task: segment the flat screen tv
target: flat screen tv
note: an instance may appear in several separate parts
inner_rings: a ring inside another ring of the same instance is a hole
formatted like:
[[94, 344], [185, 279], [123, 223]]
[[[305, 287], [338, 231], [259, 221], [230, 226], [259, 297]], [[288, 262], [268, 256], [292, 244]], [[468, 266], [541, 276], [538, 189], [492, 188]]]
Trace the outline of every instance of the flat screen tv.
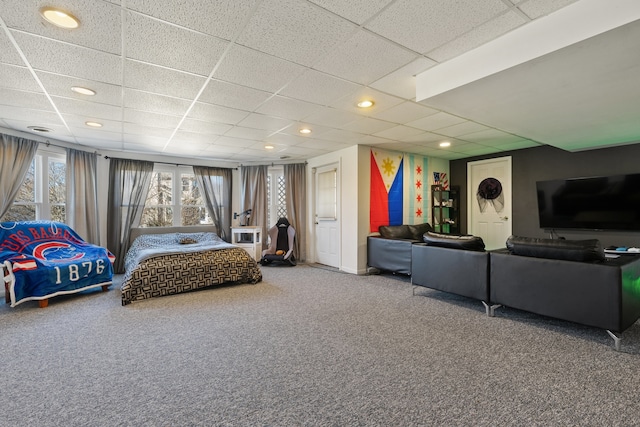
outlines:
[[625, 174], [627, 175], [604, 176], [540, 181], [536, 182], [540, 228], [547, 229], [577, 229], [600, 230], [640, 230], [640, 174]]

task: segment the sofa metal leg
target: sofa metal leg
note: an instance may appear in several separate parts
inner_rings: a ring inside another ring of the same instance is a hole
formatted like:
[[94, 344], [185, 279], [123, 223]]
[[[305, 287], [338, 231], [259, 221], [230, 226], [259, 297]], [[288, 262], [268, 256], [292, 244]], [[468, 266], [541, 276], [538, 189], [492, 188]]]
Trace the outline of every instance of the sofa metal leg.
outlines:
[[614, 346], [616, 351], [620, 351], [621, 345], [621, 340], [622, 338], [618, 336], [609, 330], [605, 330], [614, 341]]
[[494, 317], [495, 312], [495, 308], [496, 309], [502, 306], [501, 304], [488, 305], [486, 302], [482, 301], [482, 303], [485, 307], [486, 313], [488, 317]]

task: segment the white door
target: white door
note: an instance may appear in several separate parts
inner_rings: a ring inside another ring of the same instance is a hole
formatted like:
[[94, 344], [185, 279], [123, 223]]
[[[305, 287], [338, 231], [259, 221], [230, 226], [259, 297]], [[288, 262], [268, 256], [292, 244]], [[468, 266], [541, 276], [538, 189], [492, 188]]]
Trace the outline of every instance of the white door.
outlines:
[[339, 208], [338, 204], [339, 196], [339, 173], [338, 164], [334, 164], [326, 166], [315, 168], [314, 172], [315, 200], [315, 210], [314, 214], [315, 226], [315, 246], [316, 262], [322, 264], [336, 268], [340, 267], [339, 239], [340, 233]]
[[511, 156], [467, 163], [467, 179], [468, 197], [467, 201], [468, 221], [467, 227], [470, 234], [482, 237], [487, 250], [497, 249], [505, 247], [506, 240], [512, 233], [512, 220], [511, 215], [512, 207]]

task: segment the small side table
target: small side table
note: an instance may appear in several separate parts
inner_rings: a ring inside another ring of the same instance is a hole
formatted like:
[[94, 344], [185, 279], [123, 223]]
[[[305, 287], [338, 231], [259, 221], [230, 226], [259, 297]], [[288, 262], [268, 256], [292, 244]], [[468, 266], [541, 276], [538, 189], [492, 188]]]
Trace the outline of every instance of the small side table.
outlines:
[[261, 232], [263, 227], [257, 226], [240, 226], [240, 227], [231, 227], [231, 243], [245, 249], [257, 262], [261, 259], [262, 245]]

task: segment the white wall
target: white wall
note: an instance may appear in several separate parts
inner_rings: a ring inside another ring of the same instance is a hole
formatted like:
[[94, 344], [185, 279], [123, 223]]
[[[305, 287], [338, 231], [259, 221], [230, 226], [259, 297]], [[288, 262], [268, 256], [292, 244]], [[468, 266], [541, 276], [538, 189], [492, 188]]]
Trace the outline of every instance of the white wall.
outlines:
[[[314, 200], [312, 200], [314, 193], [313, 168], [338, 163], [340, 168], [340, 179], [339, 183], [340, 193], [340, 270], [356, 274], [366, 274], [367, 268], [367, 236], [373, 233], [369, 233], [370, 192], [370, 151], [372, 147], [362, 145], [352, 147], [308, 160], [307, 181], [307, 193], [310, 199], [308, 204], [307, 251], [309, 262], [315, 262], [314, 233]], [[428, 157], [428, 170], [449, 173], [449, 160]], [[434, 183], [432, 174], [429, 178], [429, 184]]]

